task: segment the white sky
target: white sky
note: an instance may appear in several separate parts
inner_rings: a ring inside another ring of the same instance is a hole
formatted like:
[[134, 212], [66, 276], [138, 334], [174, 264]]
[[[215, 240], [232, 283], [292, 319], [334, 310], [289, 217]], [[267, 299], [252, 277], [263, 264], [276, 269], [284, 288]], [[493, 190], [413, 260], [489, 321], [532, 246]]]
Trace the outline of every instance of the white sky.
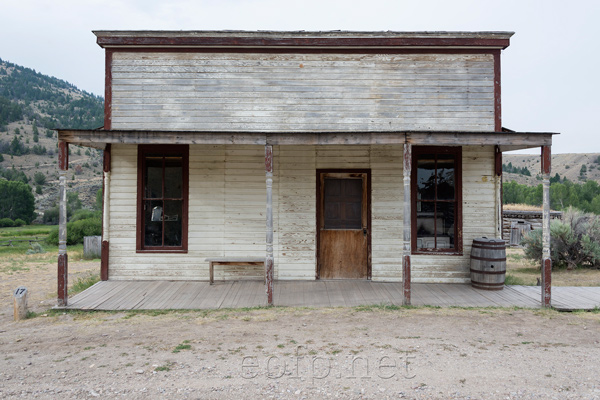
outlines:
[[455, 0], [306, 0], [293, 2], [284, 0], [47, 0], [2, 0], [0, 4], [0, 58], [67, 81], [86, 91], [103, 95], [104, 75], [104, 52], [96, 43], [92, 30], [307, 30], [440, 31], [515, 31], [510, 47], [502, 54], [502, 86], [503, 126], [518, 131], [561, 132], [554, 138], [553, 153], [600, 152], [600, 139], [596, 119], [600, 111], [600, 64], [598, 26], [600, 22], [600, 0], [505, 0], [495, 1]]

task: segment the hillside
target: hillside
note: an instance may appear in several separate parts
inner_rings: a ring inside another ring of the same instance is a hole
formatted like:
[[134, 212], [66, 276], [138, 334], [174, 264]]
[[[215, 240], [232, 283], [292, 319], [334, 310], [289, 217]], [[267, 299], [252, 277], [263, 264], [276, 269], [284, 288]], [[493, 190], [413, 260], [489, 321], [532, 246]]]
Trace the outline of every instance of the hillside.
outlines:
[[[561, 181], [565, 178], [574, 183], [583, 183], [589, 180], [594, 180], [600, 184], [600, 165], [597, 161], [599, 160], [600, 153], [578, 153], [574, 154], [560, 154], [552, 155], [552, 178], [559, 174]], [[533, 186], [541, 183], [540, 178], [541, 161], [539, 154], [530, 155], [526, 154], [509, 154], [505, 153], [503, 156], [503, 163], [505, 167], [510, 164], [515, 169], [521, 169], [525, 168], [530, 172], [531, 176], [516, 173], [504, 172], [503, 177], [504, 182], [514, 181], [518, 183]], [[581, 172], [583, 165], [585, 170], [583, 174]]]
[[[36, 199], [36, 212], [41, 213], [56, 202], [58, 194], [57, 135], [52, 129], [61, 128], [94, 129], [103, 125], [103, 98], [78, 89], [70, 83], [0, 59], [0, 177], [27, 181], [33, 188]], [[94, 205], [96, 191], [101, 188], [102, 176], [102, 151], [94, 150], [71, 145], [68, 178], [69, 191], [78, 191], [86, 209]]]

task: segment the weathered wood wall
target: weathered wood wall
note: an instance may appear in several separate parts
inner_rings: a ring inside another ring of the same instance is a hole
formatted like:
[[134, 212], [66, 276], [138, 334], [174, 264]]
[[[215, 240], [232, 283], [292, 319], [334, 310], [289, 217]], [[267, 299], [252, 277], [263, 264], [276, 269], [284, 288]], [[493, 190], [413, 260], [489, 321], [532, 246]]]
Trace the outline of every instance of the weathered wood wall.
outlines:
[[411, 130], [494, 131], [494, 63], [492, 54], [281, 54], [161, 52], [114, 52], [112, 60], [112, 129], [234, 131], [350, 131], [354, 132]]
[[[230, 256], [265, 256], [265, 209], [264, 148], [260, 146], [190, 146], [189, 253], [163, 255], [135, 253], [137, 154], [136, 146], [114, 145], [112, 149], [110, 260], [110, 279], [208, 279], [208, 263], [203, 260], [207, 257]], [[274, 168], [273, 197], [275, 279], [314, 279], [316, 260], [316, 169], [372, 169], [372, 280], [393, 281], [402, 279], [402, 203], [403, 195], [402, 146], [274, 146]], [[463, 148], [464, 256], [413, 256], [413, 282], [461, 282], [469, 280], [469, 260], [472, 238], [484, 236], [495, 237], [494, 213], [493, 146], [487, 147], [467, 147]], [[227, 279], [236, 275], [236, 268], [215, 268], [215, 279]]]

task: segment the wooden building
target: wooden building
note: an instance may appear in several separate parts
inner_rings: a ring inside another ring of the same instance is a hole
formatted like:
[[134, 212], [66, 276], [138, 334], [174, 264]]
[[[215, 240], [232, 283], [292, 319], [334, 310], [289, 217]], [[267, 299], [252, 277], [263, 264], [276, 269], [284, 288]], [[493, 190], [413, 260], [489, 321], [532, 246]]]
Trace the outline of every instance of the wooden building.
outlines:
[[[268, 299], [271, 304], [273, 280], [362, 279], [402, 282], [406, 304], [410, 304], [410, 282], [468, 282], [471, 240], [481, 236], [502, 237], [501, 182], [502, 151], [542, 147], [544, 186], [548, 190], [552, 134], [515, 132], [501, 128], [500, 52], [509, 45], [511, 32], [338, 32], [140, 31], [97, 31], [97, 41], [106, 53], [105, 123], [100, 130], [59, 130], [62, 199], [69, 143], [105, 149], [102, 280], [208, 280], [214, 267], [215, 279], [237, 279], [247, 275], [266, 278]], [[62, 215], [59, 257], [59, 302], [66, 304], [66, 215]], [[545, 270], [545, 305], [550, 302], [549, 249]]]

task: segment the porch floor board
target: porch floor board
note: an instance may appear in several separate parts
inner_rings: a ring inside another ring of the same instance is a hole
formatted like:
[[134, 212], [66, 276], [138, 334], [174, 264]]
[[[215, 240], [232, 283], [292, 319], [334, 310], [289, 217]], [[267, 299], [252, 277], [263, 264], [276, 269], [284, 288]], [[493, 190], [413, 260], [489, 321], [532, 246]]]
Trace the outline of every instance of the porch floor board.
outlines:
[[[265, 284], [261, 281], [221, 281], [211, 285], [204, 281], [128, 281], [111, 280], [100, 282], [69, 299], [68, 309], [99, 310], [170, 309], [210, 309], [266, 306]], [[376, 282], [364, 280], [321, 280], [317, 281], [275, 281], [274, 286], [274, 303], [278, 306], [301, 307], [328, 307], [370, 305], [402, 305], [402, 282]], [[412, 283], [412, 304], [417, 306], [510, 307], [539, 308], [541, 297], [540, 286], [506, 286], [500, 291], [488, 291], [475, 289], [470, 284], [450, 284]], [[600, 287], [552, 287], [552, 306], [563, 311], [600, 308]]]

